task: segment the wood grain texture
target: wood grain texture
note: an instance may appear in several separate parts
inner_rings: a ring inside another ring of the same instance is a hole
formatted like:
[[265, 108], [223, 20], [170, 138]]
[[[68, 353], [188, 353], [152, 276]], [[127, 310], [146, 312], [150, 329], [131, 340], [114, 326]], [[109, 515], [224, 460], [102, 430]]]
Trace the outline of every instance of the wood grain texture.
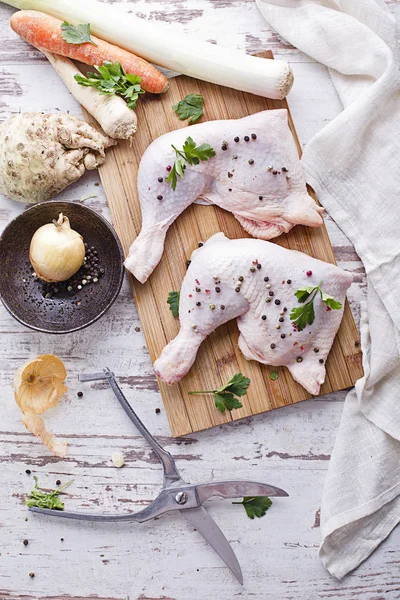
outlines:
[[[160, 390], [174, 437], [180, 436], [284, 406], [310, 398], [310, 394], [294, 380], [285, 366], [278, 368], [279, 377], [274, 382], [268, 377], [272, 368], [253, 361], [246, 361], [238, 349], [238, 332], [236, 323], [229, 323], [218, 328], [201, 346], [194, 365], [187, 376], [177, 384], [171, 387], [159, 380]], [[139, 164], [144, 151], [154, 139], [172, 130], [186, 127], [190, 136], [190, 126], [178, 120], [171, 106], [190, 93], [201, 93], [204, 98], [205, 111], [201, 121], [239, 118], [267, 109], [288, 108], [287, 102], [267, 99], [181, 76], [170, 80], [170, 90], [165, 94], [139, 102], [137, 109], [139, 127], [133, 143], [120, 143], [108, 153], [107, 161], [100, 167], [99, 171], [110, 209], [113, 222], [126, 253], [141, 228], [141, 213], [136, 184]], [[173, 224], [167, 234], [163, 258], [147, 282], [143, 285], [130, 276], [135, 301], [152, 361], [159, 357], [165, 345], [175, 337], [179, 330], [178, 320], [173, 318], [166, 301], [170, 290], [179, 290], [185, 273], [185, 262], [201, 240], [206, 240], [217, 231], [222, 231], [230, 238], [248, 237], [233, 215], [214, 206], [201, 206], [193, 204]], [[361, 355], [358, 345], [358, 333], [347, 302], [343, 319], [326, 364], [326, 380], [321, 389], [321, 395], [350, 387], [362, 376]], [[298, 226], [273, 241], [286, 248], [301, 251], [322, 260], [335, 263], [335, 258], [326, 228], [310, 228]], [[213, 398], [209, 396], [190, 396], [187, 392], [202, 389], [214, 389], [225, 383], [237, 372], [241, 372], [250, 378], [251, 384], [240, 409], [222, 414], [215, 408]], [[301, 148], [289, 111], [289, 125], [301, 154]], [[268, 50], [259, 56], [272, 59], [272, 53]], [[94, 121], [85, 113], [89, 121]]]
[[[92, 327], [68, 336], [52, 336], [31, 331], [16, 323], [0, 304], [0, 485], [0, 600], [12, 600], [266, 600], [398, 600], [400, 596], [399, 558], [400, 527], [359, 568], [340, 583], [328, 575], [318, 559], [320, 499], [346, 392], [340, 391], [189, 436], [172, 438], [128, 281], [111, 310]], [[215, 498], [206, 505], [236, 551], [244, 573], [243, 589], [232, 577], [201, 536], [179, 517], [169, 515], [145, 525], [91, 526], [57, 522], [27, 515], [23, 499], [33, 486], [32, 474], [38, 475], [41, 484], [51, 488], [57, 480], [75, 479], [65, 499], [71, 509], [121, 511], [144, 506], [160, 489], [161, 469], [143, 439], [138, 436], [103, 384], [78, 384], [78, 372], [97, 370], [107, 366], [114, 370], [129, 401], [158, 440], [175, 456], [182, 475], [190, 482], [231, 477], [259, 479], [286, 488], [291, 497], [276, 501], [264, 519], [250, 521], [241, 508]], [[271, 47], [276, 57], [290, 60], [296, 79], [288, 100], [302, 146], [343, 110], [327, 70], [281, 40], [260, 16], [252, 0], [113, 0], [114, 9], [138, 11], [149, 20], [174, 20], [173, 26], [198, 38], [251, 52]], [[22, 111], [68, 112], [80, 116], [80, 108], [43, 57], [14, 34], [7, 23], [13, 9], [0, 3], [0, 120]], [[15, 370], [27, 359], [46, 352], [58, 354], [67, 366], [69, 391], [65, 399], [45, 417], [51, 429], [70, 442], [66, 460], [55, 459], [24, 428], [10, 388]], [[338, 264], [353, 273], [356, 280], [347, 293], [356, 322], [367, 293], [363, 266], [349, 241], [328, 214], [324, 219]], [[85, 203], [107, 218], [111, 218], [97, 172], [91, 172], [60, 195], [59, 200], [76, 200], [91, 195]], [[0, 196], [0, 230], [26, 207]], [[123, 451], [127, 462], [122, 471], [114, 468], [110, 459], [113, 451]], [[400, 17], [400, 1], [390, 0], [390, 9]], [[185, 18], [201, 8], [202, 16]], [[77, 391], [84, 391], [83, 399], [77, 399]]]

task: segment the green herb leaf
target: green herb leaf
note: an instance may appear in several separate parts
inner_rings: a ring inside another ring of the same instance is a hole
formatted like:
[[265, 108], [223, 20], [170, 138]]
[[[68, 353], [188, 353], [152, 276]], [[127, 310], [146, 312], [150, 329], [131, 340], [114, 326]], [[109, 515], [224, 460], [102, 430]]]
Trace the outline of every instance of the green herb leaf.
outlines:
[[174, 291], [170, 292], [167, 299], [167, 303], [169, 304], [169, 307], [174, 317], [178, 317], [179, 316], [179, 312], [180, 292], [178, 291]]
[[250, 383], [250, 379], [244, 376], [240, 373], [235, 374], [229, 382], [217, 390], [218, 392], [222, 392], [226, 391], [240, 397], [246, 394], [247, 389]]
[[342, 308], [342, 304], [334, 299], [333, 297], [320, 290], [321, 298], [325, 305], [329, 307], [334, 310], [339, 310]]
[[232, 502], [232, 504], [242, 504], [246, 511], [247, 515], [250, 519], [254, 519], [254, 517], [260, 518], [264, 516], [269, 508], [271, 507], [272, 503], [271, 499], [268, 497], [261, 496], [257, 497], [244, 497], [242, 502]]
[[297, 326], [298, 331], [302, 331], [307, 325], [311, 325], [315, 318], [315, 314], [314, 310], [313, 299], [303, 306], [297, 307], [292, 309], [290, 313], [290, 318], [293, 323]]
[[[294, 293], [299, 302], [303, 304], [303, 306], [293, 308], [290, 313], [290, 319], [292, 320], [293, 324], [297, 326], [298, 331], [302, 331], [307, 325], [311, 325], [315, 319], [314, 300], [319, 292], [323, 302], [331, 309], [336, 310], [342, 308], [342, 304], [329, 295], [322, 291], [321, 287], [323, 282], [321, 281], [318, 286], [313, 287], [311, 286], [300, 288]], [[305, 303], [307, 299], [309, 301]]]
[[34, 475], [35, 484], [34, 489], [30, 493], [29, 497], [25, 500], [25, 504], [29, 507], [34, 507], [45, 508], [55, 510], [64, 510], [64, 503], [60, 500], [59, 495], [64, 489], [72, 483], [72, 479], [55, 490], [49, 492], [45, 492], [39, 489], [38, 482], [38, 478]]
[[202, 116], [203, 112], [203, 98], [201, 94], [189, 94], [182, 100], [176, 104], [175, 103], [172, 107], [178, 116], [180, 120], [184, 120], [189, 119], [189, 124], [193, 124]]
[[317, 288], [312, 286], [308, 286], [308, 287], [299, 288], [295, 293], [295, 297], [296, 296], [300, 303], [304, 303], [309, 297]]
[[100, 94], [105, 95], [111, 94], [122, 97], [126, 102], [129, 108], [135, 109], [139, 95], [146, 93], [141, 87], [141, 77], [134, 74], [126, 73], [121, 64], [117, 61], [105, 61], [102, 65], [95, 67], [97, 72], [90, 72], [85, 76], [77, 73], [74, 77], [77, 82], [81, 85], [89, 87], [93, 87], [98, 90]]
[[199, 146], [197, 146], [193, 139], [189, 136], [185, 141], [182, 150], [177, 149], [174, 145], [171, 145], [176, 154], [176, 159], [172, 168], [166, 180], [171, 186], [174, 191], [176, 188], [178, 175], [182, 180], [184, 177], [184, 171], [186, 167], [186, 162], [191, 165], [198, 165], [202, 161], [206, 161], [215, 156], [215, 152], [209, 144], [204, 143]]
[[234, 409], [241, 408], [242, 404], [235, 396], [241, 397], [246, 394], [247, 389], [250, 383], [250, 379], [244, 376], [240, 372], [232, 377], [230, 381], [226, 384], [217, 389], [204, 391], [187, 392], [191, 395], [213, 394], [216, 408], [223, 414], [226, 410], [230, 411]]
[[279, 373], [276, 371], [271, 371], [269, 374], [270, 379], [273, 381], [277, 380], [279, 376]]
[[67, 43], [79, 45], [80, 44], [89, 43], [97, 47], [97, 45], [92, 41], [90, 33], [90, 24], [80, 24], [75, 27], [75, 26], [65, 21], [61, 24], [62, 37]]
[[223, 392], [225, 393], [219, 393], [217, 392], [213, 394], [216, 408], [222, 413], [224, 413], [226, 409], [230, 411], [237, 408], [241, 408], [242, 406], [241, 402], [231, 393]]

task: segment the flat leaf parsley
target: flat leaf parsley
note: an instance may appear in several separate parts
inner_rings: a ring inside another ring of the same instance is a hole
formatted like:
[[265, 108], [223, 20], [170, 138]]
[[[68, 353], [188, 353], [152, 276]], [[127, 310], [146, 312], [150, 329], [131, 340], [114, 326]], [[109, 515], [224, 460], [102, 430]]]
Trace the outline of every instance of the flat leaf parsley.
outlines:
[[271, 499], [266, 496], [261, 496], [257, 497], [244, 497], [242, 502], [232, 502], [232, 504], [242, 504], [246, 511], [247, 515], [250, 519], [254, 519], [254, 517], [260, 518], [264, 516], [269, 508], [271, 507], [272, 503]]
[[54, 490], [50, 492], [45, 492], [41, 490], [38, 485], [38, 478], [34, 475], [35, 484], [34, 489], [30, 493], [29, 497], [25, 500], [25, 504], [29, 507], [34, 507], [45, 508], [55, 510], [64, 510], [64, 503], [60, 500], [59, 495], [62, 491], [72, 483], [72, 479], [63, 485]]
[[80, 24], [75, 27], [75, 26], [65, 21], [61, 25], [62, 34], [61, 35], [64, 40], [68, 43], [78, 45], [85, 43], [89, 43], [97, 47], [97, 44], [92, 41], [90, 33], [90, 24]]
[[295, 296], [302, 305], [298, 307], [293, 308], [290, 313], [290, 318], [294, 325], [296, 325], [298, 331], [302, 331], [307, 325], [311, 325], [314, 321], [315, 317], [314, 305], [314, 301], [319, 292], [322, 302], [330, 309], [335, 310], [339, 310], [342, 308], [342, 304], [321, 290], [322, 280], [317, 287], [308, 286], [300, 288], [295, 292]]
[[178, 175], [182, 180], [184, 177], [184, 171], [186, 167], [186, 162], [190, 165], [198, 165], [202, 161], [206, 161], [215, 156], [215, 151], [209, 144], [204, 143], [199, 146], [197, 146], [195, 141], [189, 136], [185, 141], [182, 150], [178, 150], [174, 145], [171, 145], [177, 155], [173, 166], [166, 180], [171, 186], [174, 191], [176, 188]]
[[142, 80], [138, 75], [126, 73], [121, 64], [117, 61], [104, 61], [103, 65], [94, 68], [98, 72], [89, 72], [86, 77], [82, 74], [77, 74], [73, 77], [80, 85], [88, 87], [94, 87], [103, 95], [113, 94], [122, 97], [126, 102], [129, 108], [133, 109], [136, 107], [137, 101], [140, 95], [145, 93], [140, 84]]
[[174, 317], [178, 317], [179, 316], [179, 312], [180, 292], [178, 291], [169, 292], [167, 302], [172, 313]]
[[173, 110], [175, 111], [178, 116], [180, 120], [184, 120], [188, 119], [190, 124], [195, 123], [203, 114], [203, 98], [201, 94], [188, 94], [184, 99], [177, 103], [172, 106]]
[[215, 405], [218, 410], [223, 413], [227, 410], [231, 411], [231, 410], [243, 407], [237, 397], [241, 397], [245, 395], [248, 387], [250, 383], [250, 379], [244, 376], [240, 373], [236, 373], [228, 383], [215, 390], [189, 392], [189, 394], [194, 395], [213, 394]]

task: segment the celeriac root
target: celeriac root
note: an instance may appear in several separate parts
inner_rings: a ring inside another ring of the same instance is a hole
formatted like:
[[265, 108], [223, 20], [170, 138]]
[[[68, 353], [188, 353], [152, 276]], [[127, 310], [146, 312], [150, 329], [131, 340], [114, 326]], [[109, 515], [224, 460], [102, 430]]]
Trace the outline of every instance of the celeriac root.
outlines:
[[14, 115], [0, 124], [0, 192], [17, 201], [33, 203], [50, 199], [83, 175], [86, 169], [94, 169], [105, 161], [105, 149], [115, 144], [116, 142], [87, 123], [72, 115], [66, 114], [48, 114], [31, 112]]
[[132, 139], [137, 129], [137, 118], [135, 112], [129, 108], [126, 103], [122, 98], [115, 95], [102, 95], [94, 88], [82, 86], [74, 79], [74, 76], [81, 73], [70, 59], [55, 54], [44, 50], [40, 49], [50, 62], [64, 83], [75, 98], [96, 120], [100, 125], [106, 134], [115, 139]]

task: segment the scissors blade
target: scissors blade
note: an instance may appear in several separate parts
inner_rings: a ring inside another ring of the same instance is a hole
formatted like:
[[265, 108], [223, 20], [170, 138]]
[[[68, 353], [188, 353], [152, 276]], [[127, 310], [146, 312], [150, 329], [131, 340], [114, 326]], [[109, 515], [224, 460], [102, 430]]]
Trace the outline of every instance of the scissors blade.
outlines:
[[246, 481], [232, 481], [218, 482], [213, 482], [196, 485], [196, 491], [201, 504], [202, 503], [213, 496], [218, 496], [224, 498], [234, 498], [256, 496], [285, 497], [288, 496], [287, 492], [281, 489], [271, 485], [256, 482]]
[[195, 528], [213, 548], [225, 563], [239, 582], [243, 585], [243, 577], [240, 565], [234, 552], [228, 541], [223, 533], [204, 507], [200, 506], [198, 507], [179, 511]]

